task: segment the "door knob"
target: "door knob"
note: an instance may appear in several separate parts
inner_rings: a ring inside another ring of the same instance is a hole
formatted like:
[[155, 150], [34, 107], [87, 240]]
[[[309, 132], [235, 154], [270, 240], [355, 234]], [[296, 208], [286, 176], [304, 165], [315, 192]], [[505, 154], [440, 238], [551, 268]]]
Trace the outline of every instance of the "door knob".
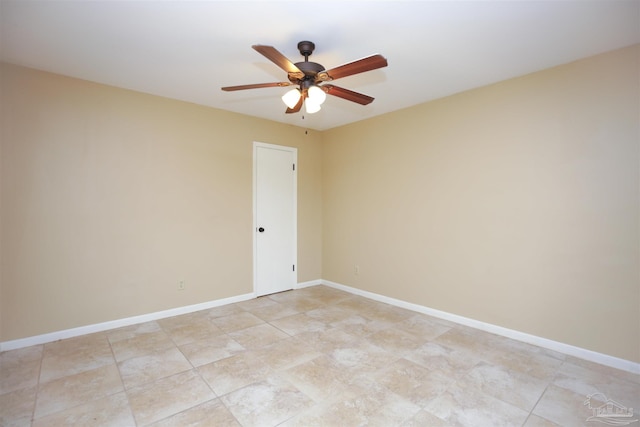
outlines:
[[266, 230], [262, 227], [259, 227], [258, 230], [261, 234], [263, 232]]

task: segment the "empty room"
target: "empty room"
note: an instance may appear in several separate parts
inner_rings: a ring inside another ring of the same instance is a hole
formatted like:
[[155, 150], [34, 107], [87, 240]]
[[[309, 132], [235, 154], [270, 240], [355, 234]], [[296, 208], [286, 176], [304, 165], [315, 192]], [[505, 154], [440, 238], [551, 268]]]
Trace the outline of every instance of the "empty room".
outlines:
[[533, 1], [64, 1], [0, 0], [0, 427], [38, 426], [587, 426], [640, 424], [640, 5], [637, 0]]

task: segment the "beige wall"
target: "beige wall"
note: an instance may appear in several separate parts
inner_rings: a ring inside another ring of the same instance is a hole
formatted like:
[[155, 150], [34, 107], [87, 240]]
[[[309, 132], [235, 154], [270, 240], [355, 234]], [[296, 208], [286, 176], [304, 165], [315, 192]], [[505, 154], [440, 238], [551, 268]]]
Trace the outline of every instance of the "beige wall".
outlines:
[[[0, 342], [40, 334], [244, 294], [252, 291], [252, 141], [257, 141], [298, 147], [299, 258], [299, 282], [321, 278], [321, 167], [320, 133], [236, 114], [7, 65], [1, 65], [1, 228]], [[186, 290], [177, 291], [177, 280], [186, 280]]]
[[[640, 363], [640, 237], [639, 68], [640, 47], [635, 46], [321, 133], [207, 108], [7, 65], [0, 67], [1, 126], [0, 162], [0, 342], [9, 340], [248, 293], [252, 288], [251, 197], [252, 140], [299, 147], [299, 281], [325, 279]], [[176, 291], [176, 281], [186, 279], [187, 290]]]
[[[635, 46], [457, 95], [325, 132], [323, 148], [323, 279], [630, 360], [640, 362], [639, 192], [640, 47]], [[360, 275], [354, 275], [354, 265], [360, 265]]]

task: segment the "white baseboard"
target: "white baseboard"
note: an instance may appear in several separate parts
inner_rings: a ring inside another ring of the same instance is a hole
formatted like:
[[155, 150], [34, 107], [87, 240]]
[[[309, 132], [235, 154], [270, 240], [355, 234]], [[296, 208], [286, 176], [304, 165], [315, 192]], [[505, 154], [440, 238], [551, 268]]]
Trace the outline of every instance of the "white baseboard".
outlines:
[[[457, 315], [416, 304], [359, 289], [322, 279], [298, 283], [294, 289], [299, 289], [319, 285], [325, 285], [374, 300], [432, 316], [491, 333], [559, 352], [568, 355], [615, 368], [636, 374], [640, 374], [640, 364], [623, 359], [514, 330]], [[103, 331], [184, 314], [256, 298], [254, 293], [247, 293], [242, 295], [136, 316], [29, 337], [10, 341], [0, 342], [0, 352], [31, 346]]]
[[305, 282], [298, 283], [294, 288], [295, 289], [300, 289], [313, 286], [320, 285], [324, 282], [320, 279], [318, 279], [314, 280]]
[[35, 345], [43, 344], [55, 341], [103, 331], [141, 323], [189, 313], [256, 298], [254, 293], [249, 293], [232, 297], [186, 306], [121, 319], [64, 330], [0, 343], [0, 351], [12, 350]]
[[[257, 297], [254, 293], [247, 293], [247, 294], [186, 306], [126, 318], [73, 328], [25, 338], [2, 342], [0, 342], [0, 352], [22, 348], [34, 345], [44, 344], [50, 342], [113, 329], [184, 314], [247, 300]], [[299, 289], [322, 284], [322, 279], [316, 279], [311, 281], [303, 282], [296, 284], [294, 289]]]
[[495, 325], [419, 305], [377, 294], [326, 280], [321, 280], [321, 284], [377, 301], [425, 314], [484, 331], [548, 349], [561, 353], [604, 365], [636, 374], [640, 374], [640, 363], [634, 362], [586, 349], [555, 341]]

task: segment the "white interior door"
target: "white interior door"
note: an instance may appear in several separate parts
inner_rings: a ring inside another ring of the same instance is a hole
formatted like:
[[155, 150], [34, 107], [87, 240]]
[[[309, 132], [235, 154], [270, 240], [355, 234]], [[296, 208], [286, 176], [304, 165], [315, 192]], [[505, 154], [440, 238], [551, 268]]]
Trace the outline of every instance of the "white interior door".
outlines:
[[254, 292], [259, 296], [292, 289], [297, 281], [296, 261], [297, 251], [297, 201], [296, 197], [297, 187], [297, 149], [293, 148], [255, 142], [254, 147]]

